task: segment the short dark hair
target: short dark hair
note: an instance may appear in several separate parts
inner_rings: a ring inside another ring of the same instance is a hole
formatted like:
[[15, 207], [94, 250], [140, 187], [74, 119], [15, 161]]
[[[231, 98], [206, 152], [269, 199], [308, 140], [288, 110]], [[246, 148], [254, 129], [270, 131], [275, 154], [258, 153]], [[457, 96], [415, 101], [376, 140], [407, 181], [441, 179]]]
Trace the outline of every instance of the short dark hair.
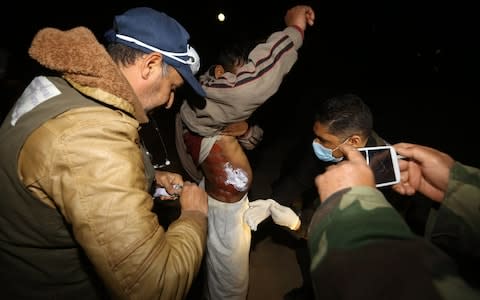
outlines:
[[255, 45], [250, 41], [243, 39], [236, 41], [229, 41], [219, 50], [216, 61], [216, 64], [222, 65], [225, 71], [232, 72], [235, 66], [242, 65], [248, 62], [248, 58], [249, 54], [253, 49]]
[[354, 134], [357, 134], [367, 139], [373, 128], [373, 117], [370, 109], [359, 96], [352, 94], [344, 94], [342, 95], [332, 97], [320, 102], [317, 110], [314, 116], [315, 120], [328, 127], [330, 133], [342, 138], [346, 138]]
[[124, 66], [128, 66], [134, 64], [137, 58], [138, 58], [146, 54], [141, 51], [127, 46], [119, 43], [111, 43], [106, 46], [107, 51], [112, 58], [115, 63], [120, 64]]

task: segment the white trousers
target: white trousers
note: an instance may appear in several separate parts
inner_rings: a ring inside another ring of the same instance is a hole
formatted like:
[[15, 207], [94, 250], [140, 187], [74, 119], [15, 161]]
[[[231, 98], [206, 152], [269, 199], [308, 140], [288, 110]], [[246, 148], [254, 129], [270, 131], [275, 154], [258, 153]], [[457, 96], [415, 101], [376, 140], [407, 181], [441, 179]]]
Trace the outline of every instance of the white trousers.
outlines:
[[248, 292], [249, 270], [249, 255], [251, 239], [251, 230], [247, 224], [243, 221], [243, 216], [248, 207], [248, 197], [246, 194], [240, 201], [233, 203], [227, 203], [219, 201], [209, 196], [208, 199], [208, 226], [206, 256], [206, 298], [210, 300], [245, 300]]

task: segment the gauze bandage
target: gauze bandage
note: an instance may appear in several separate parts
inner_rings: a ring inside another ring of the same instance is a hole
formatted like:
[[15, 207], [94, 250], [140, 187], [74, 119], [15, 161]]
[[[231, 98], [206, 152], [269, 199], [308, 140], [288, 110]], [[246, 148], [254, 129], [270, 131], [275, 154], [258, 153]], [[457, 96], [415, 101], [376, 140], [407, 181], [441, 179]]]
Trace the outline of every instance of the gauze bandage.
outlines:
[[259, 223], [260, 223], [270, 216], [272, 216], [273, 221], [277, 224], [282, 226], [286, 226], [292, 230], [297, 230], [300, 226], [301, 222], [299, 216], [295, 214], [293, 210], [288, 207], [278, 204], [275, 200], [271, 199], [259, 199], [249, 203], [249, 207], [244, 215], [244, 219], [247, 224], [251, 229], [251, 230], [256, 231]]
[[155, 193], [154, 193], [153, 197], [157, 197], [166, 196], [171, 197], [171, 199], [178, 199], [182, 190], [183, 186], [179, 184], [173, 184], [173, 189], [176, 191], [172, 194], [169, 194], [165, 188], [161, 187], [156, 187]]
[[225, 181], [225, 185], [231, 185], [237, 190], [243, 192], [247, 190], [248, 188], [248, 176], [246, 172], [242, 169], [240, 168], [233, 168], [232, 163], [228, 162], [224, 164], [224, 170], [227, 177]]

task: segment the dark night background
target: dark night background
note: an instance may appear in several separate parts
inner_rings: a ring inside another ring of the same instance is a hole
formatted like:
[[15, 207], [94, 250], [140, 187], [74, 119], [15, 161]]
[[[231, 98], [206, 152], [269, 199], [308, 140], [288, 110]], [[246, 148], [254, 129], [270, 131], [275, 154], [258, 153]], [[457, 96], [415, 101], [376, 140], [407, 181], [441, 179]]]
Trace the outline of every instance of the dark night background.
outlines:
[[[196, 1], [163, 0], [149, 1], [86, 1], [46, 2], [6, 2], [0, 12], [0, 62], [1, 120], [29, 81], [37, 74], [38, 68], [28, 57], [27, 51], [34, 34], [43, 27], [54, 27], [65, 30], [78, 26], [88, 26], [101, 41], [104, 32], [110, 28], [114, 16], [136, 6], [149, 6], [164, 12], [178, 20], [191, 34], [190, 43], [196, 48], [202, 60], [201, 73], [211, 64], [218, 47], [233, 37], [257, 39], [284, 28], [283, 18], [287, 9], [297, 4], [308, 4], [314, 8], [316, 15], [315, 25], [307, 29], [297, 63], [286, 77], [278, 92], [254, 113], [252, 121], [259, 123], [265, 132], [263, 141], [249, 156], [256, 177], [251, 192], [252, 199], [266, 197], [269, 183], [279, 172], [277, 166], [289, 167], [298, 161], [302, 149], [311, 150], [312, 132], [312, 109], [315, 103], [336, 94], [348, 92], [358, 93], [373, 111], [375, 131], [391, 143], [403, 141], [428, 145], [448, 153], [461, 162], [480, 167], [477, 148], [479, 123], [478, 97], [480, 61], [480, 18], [474, 1], [392, 0], [340, 0], [294, 1], [290, 0]], [[280, 289], [278, 284], [271, 287], [272, 278], [285, 274], [289, 283], [295, 270], [286, 271], [281, 256], [286, 247], [277, 247], [266, 255], [252, 253], [251, 259], [270, 257], [261, 267], [271, 269], [272, 275], [257, 281], [259, 299], [273, 299], [269, 292]], [[170, 170], [181, 171], [172, 136], [174, 110], [178, 108], [188, 87], [178, 91], [175, 106], [168, 111], [161, 108], [154, 113], [165, 139], [172, 164]], [[429, 203], [415, 199], [415, 208], [408, 220], [413, 229], [423, 227], [419, 216], [428, 212]], [[221, 10], [228, 16], [225, 23], [219, 24], [215, 17]], [[201, 288], [201, 279], [192, 286], [192, 296]], [[256, 234], [257, 243], [269, 229]], [[171, 212], [163, 207], [156, 212], [166, 215]], [[269, 297], [262, 297], [264, 290], [269, 293]], [[298, 150], [295, 145], [306, 147]], [[252, 286], [256, 283], [252, 276]]]
[[[176, 19], [190, 32], [191, 42], [202, 58], [202, 71], [210, 64], [214, 54], [225, 38], [237, 35], [254, 39], [264, 37], [274, 31], [283, 29], [283, 19], [286, 9], [296, 4], [310, 4], [316, 11], [316, 23], [306, 30], [304, 45], [300, 50], [298, 62], [287, 76], [278, 93], [256, 112], [253, 117], [265, 130], [265, 140], [282, 138], [282, 131], [294, 130], [311, 134], [310, 109], [313, 103], [342, 92], [354, 92], [361, 96], [373, 110], [376, 131], [390, 142], [407, 141], [433, 146], [449, 153], [460, 161], [479, 167], [480, 161], [475, 150], [478, 125], [477, 90], [479, 83], [479, 19], [473, 1], [434, 1], [416, 0], [364, 1], [360, 0], [326, 1], [209, 1], [167, 1], [95, 2], [85, 1], [41, 4], [11, 3], [0, 12], [0, 48], [8, 53], [7, 71], [2, 74], [2, 118], [18, 92], [18, 87], [30, 80], [36, 71], [27, 55], [28, 46], [36, 30], [48, 26], [66, 29], [81, 25], [91, 28], [99, 39], [111, 25], [113, 16], [135, 6], [149, 6], [165, 12]], [[223, 24], [218, 23], [214, 17], [221, 9], [227, 13], [227, 21]]]

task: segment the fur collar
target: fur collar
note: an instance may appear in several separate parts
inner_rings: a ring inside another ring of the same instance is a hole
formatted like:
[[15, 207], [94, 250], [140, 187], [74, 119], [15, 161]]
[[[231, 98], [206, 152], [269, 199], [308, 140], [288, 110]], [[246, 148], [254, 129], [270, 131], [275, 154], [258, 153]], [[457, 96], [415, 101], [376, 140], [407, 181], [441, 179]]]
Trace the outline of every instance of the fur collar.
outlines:
[[142, 107], [131, 86], [111, 58], [104, 47], [97, 40], [92, 32], [84, 27], [77, 27], [70, 30], [64, 31], [53, 28], [44, 28], [35, 35], [29, 50], [29, 55], [45, 67], [54, 71], [58, 72], [80, 92], [99, 101], [118, 108], [133, 114], [141, 124], [149, 121]]

